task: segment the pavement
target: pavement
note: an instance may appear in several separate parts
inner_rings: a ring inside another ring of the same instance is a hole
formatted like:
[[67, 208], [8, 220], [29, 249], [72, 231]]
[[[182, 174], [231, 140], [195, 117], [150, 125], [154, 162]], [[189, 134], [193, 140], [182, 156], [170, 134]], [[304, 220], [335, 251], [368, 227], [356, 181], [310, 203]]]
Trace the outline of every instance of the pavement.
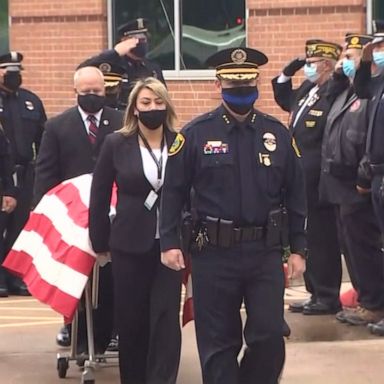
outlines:
[[[292, 334], [287, 343], [287, 358], [281, 384], [382, 384], [384, 380], [384, 338], [376, 337], [369, 334], [365, 327], [353, 327], [338, 323], [333, 316], [305, 316], [301, 314], [293, 314], [286, 311], [286, 318], [292, 329]], [[62, 323], [62, 318], [46, 306], [41, 304], [31, 297], [12, 297], [0, 300], [0, 384], [64, 384], [81, 383], [81, 370], [71, 360], [66, 379], [59, 379], [56, 368], [58, 353], [66, 354], [67, 350], [58, 348], [55, 343], [55, 336]], [[202, 384], [196, 347], [193, 321], [183, 328], [183, 342], [180, 371], [177, 384]], [[111, 361], [111, 366], [98, 368], [95, 373], [95, 382], [99, 384], [119, 384], [117, 361]], [[303, 285], [296, 285], [286, 290], [285, 301], [287, 306], [289, 302], [307, 297]], [[343, 285], [342, 290], [349, 289], [350, 285], [347, 281]]]

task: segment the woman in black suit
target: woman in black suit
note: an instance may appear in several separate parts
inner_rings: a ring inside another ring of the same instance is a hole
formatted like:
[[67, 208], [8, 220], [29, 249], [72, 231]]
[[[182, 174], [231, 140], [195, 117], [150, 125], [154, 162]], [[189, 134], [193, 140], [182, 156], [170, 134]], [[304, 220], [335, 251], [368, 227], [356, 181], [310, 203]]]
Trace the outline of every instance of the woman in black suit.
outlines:
[[[89, 229], [92, 245], [96, 253], [111, 253], [114, 284], [115, 316], [117, 329], [119, 336], [119, 354], [121, 384], [175, 384], [179, 365], [181, 337], [179, 314], [181, 282], [181, 272], [172, 270], [162, 265], [160, 259], [158, 222], [160, 197], [169, 148], [175, 140], [177, 134], [173, 131], [176, 115], [165, 86], [155, 78], [147, 78], [138, 82], [130, 94], [124, 120], [124, 128], [106, 137], [94, 171], [91, 193]], [[116, 215], [111, 225], [109, 215], [112, 188], [115, 182], [117, 186], [117, 198]]]

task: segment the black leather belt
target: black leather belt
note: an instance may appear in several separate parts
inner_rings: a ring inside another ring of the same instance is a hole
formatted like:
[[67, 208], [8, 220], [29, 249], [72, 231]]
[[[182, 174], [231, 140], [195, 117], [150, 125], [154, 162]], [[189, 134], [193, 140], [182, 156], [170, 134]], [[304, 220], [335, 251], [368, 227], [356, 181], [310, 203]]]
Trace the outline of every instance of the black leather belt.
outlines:
[[384, 175], [384, 164], [370, 164], [370, 168], [371, 170], [373, 175]]
[[256, 227], [252, 226], [250, 227], [234, 227], [233, 230], [233, 238], [235, 243], [245, 242], [250, 241], [255, 241], [263, 239], [265, 235], [265, 228], [263, 227]]

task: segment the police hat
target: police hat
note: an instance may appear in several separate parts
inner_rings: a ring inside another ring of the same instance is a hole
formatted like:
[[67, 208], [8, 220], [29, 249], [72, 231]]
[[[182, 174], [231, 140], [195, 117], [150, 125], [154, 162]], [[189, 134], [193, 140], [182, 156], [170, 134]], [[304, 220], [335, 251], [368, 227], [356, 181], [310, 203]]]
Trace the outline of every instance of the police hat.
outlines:
[[361, 49], [369, 42], [373, 40], [373, 37], [369, 35], [365, 35], [352, 33], [347, 33], [345, 37], [346, 49]]
[[230, 48], [218, 52], [209, 57], [206, 62], [208, 66], [216, 69], [216, 76], [221, 79], [228, 80], [248, 80], [255, 79], [259, 76], [259, 71], [258, 67], [267, 63], [269, 58], [260, 51], [254, 49], [242, 47], [238, 47], [236, 48]]
[[0, 56], [0, 69], [4, 69], [5, 68], [14, 70], [14, 71], [22, 69], [21, 61], [23, 60], [23, 55], [20, 53], [15, 51], [11, 51], [7, 53]]
[[372, 29], [374, 34], [372, 43], [375, 44], [376, 44], [380, 43], [384, 41], [384, 20], [373, 20], [372, 23]]
[[318, 57], [328, 59], [338, 60], [342, 51], [342, 47], [336, 43], [324, 41], [319, 39], [312, 39], [307, 41], [306, 42], [305, 46], [306, 52], [306, 57], [309, 58], [314, 57]]
[[98, 68], [104, 75], [104, 79], [105, 87], [112, 87], [117, 86], [120, 82], [122, 78], [125, 73], [124, 69], [116, 63], [107, 62], [103, 60], [96, 56], [88, 59], [82, 62], [77, 68], [78, 69], [88, 66], [93, 66]]
[[141, 33], [147, 33], [148, 29], [148, 19], [142, 18], [139, 18], [132, 20], [118, 27], [118, 34], [120, 38], [127, 36], [129, 36]]

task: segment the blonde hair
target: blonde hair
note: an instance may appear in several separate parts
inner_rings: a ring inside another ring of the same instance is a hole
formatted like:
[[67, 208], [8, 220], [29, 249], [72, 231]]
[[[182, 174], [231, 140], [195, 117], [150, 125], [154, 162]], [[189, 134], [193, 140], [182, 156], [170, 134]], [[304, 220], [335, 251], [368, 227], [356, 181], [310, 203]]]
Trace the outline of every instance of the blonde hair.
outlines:
[[134, 114], [138, 96], [142, 89], [146, 88], [152, 91], [155, 95], [163, 100], [166, 106], [167, 114], [165, 125], [165, 127], [171, 131], [175, 131], [175, 126], [177, 118], [176, 112], [165, 85], [157, 79], [153, 77], [149, 77], [137, 81], [130, 94], [128, 99], [128, 103], [124, 117], [124, 126], [117, 132], [119, 132], [126, 136], [133, 135], [138, 129], [138, 117]]

